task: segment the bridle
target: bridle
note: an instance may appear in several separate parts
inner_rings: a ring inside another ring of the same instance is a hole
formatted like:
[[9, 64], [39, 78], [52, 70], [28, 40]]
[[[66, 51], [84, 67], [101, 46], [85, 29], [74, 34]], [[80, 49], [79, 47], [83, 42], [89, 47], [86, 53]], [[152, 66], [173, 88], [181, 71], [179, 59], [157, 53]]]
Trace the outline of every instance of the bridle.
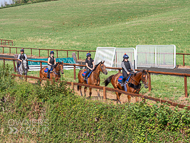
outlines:
[[[141, 79], [143, 84], [145, 85], [146, 84], [145, 81], [146, 74], [142, 72], [142, 78]], [[130, 78], [137, 83], [138, 86], [140, 84], [141, 87], [140, 90], [145, 86], [141, 86], [141, 83], [136, 81], [136, 80], [133, 79], [133, 77]]]

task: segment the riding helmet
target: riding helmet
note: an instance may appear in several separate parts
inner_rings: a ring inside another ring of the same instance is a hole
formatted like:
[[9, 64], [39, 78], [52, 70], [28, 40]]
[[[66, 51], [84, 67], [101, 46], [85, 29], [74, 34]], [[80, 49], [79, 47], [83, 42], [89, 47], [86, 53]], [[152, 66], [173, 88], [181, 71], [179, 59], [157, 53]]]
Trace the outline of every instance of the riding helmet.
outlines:
[[51, 51], [50, 54], [54, 54], [54, 51]]
[[128, 59], [130, 57], [125, 53], [123, 57], [123, 59]]
[[87, 52], [86, 57], [90, 57], [91, 55], [92, 54], [88, 53]]
[[20, 52], [24, 52], [24, 49], [21, 49]]

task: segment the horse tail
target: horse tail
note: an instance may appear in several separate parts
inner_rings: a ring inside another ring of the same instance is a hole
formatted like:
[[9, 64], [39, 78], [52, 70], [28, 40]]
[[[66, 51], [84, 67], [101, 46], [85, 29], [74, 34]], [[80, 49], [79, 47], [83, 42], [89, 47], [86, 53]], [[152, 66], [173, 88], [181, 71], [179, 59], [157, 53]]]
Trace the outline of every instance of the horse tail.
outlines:
[[109, 83], [110, 83], [112, 78], [114, 75], [109, 76], [104, 82], [106, 87]]

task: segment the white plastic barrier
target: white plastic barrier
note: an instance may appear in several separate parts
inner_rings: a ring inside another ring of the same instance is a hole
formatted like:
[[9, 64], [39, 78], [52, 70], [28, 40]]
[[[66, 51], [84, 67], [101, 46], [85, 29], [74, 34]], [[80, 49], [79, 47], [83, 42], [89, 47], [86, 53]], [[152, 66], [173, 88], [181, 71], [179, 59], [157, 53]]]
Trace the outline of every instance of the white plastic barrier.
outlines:
[[131, 63], [133, 67], [131, 67], [132, 69], [136, 68], [135, 65], [135, 59], [136, 55], [135, 48], [116, 48], [115, 61], [115, 67], [121, 67], [121, 63], [123, 60], [123, 56], [125, 53], [129, 56], [129, 60]]
[[101, 61], [105, 61], [105, 66], [110, 67], [114, 66], [113, 65], [113, 63], [115, 55], [115, 49], [117, 48], [113, 47], [97, 47], [95, 56], [94, 63], [97, 64]]
[[137, 45], [136, 48], [136, 61], [135, 65], [138, 67], [149, 67], [166, 68], [175, 68], [176, 66], [176, 46], [174, 45]]

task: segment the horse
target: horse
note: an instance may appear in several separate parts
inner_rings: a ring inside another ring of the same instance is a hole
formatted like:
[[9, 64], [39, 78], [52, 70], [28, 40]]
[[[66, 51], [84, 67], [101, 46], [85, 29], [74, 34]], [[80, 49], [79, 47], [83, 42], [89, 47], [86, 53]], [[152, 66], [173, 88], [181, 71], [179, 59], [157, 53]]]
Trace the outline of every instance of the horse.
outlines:
[[28, 68], [27, 65], [27, 61], [26, 60], [22, 60], [22, 63], [21, 61], [20, 65], [18, 69], [18, 73], [21, 75], [24, 75], [22, 74], [27, 75]]
[[[60, 78], [61, 77], [60, 72], [63, 74], [64, 74], [63, 67], [63, 62], [57, 62], [55, 66], [54, 64], [54, 67], [52, 71], [51, 73], [50, 71], [50, 79], [53, 79], [54, 77], [55, 81], [58, 81]], [[40, 78], [47, 78], [47, 72], [46, 74], [45, 69], [48, 67], [47, 66], [43, 67], [40, 71]]]
[[[129, 92], [139, 94], [141, 88], [141, 84], [140, 82], [142, 81], [144, 85], [145, 88], [148, 88], [147, 77], [147, 72], [144, 70], [142, 70], [136, 73], [131, 74], [131, 76], [127, 84], [126, 83], [127, 88], [127, 92]], [[122, 85], [118, 82], [118, 78], [123, 75], [120, 72], [114, 75], [112, 75], [109, 77], [104, 81], [106, 87], [110, 82], [111, 82], [114, 88], [117, 89], [124, 90], [124, 86], [120, 86]], [[120, 98], [121, 93], [116, 92], [117, 100], [117, 104], [119, 100], [120, 104], [121, 103]], [[128, 98], [129, 103], [131, 100], [131, 96], [127, 95], [129, 96], [127, 96]], [[136, 99], [137, 101], [137, 98]]]
[[[93, 85], [99, 86], [100, 84], [100, 77], [99, 79], [100, 72], [101, 72], [106, 75], [108, 74], [108, 73], [104, 64], [105, 61], [101, 62], [103, 61], [99, 62], [96, 66], [95, 64], [95, 67], [90, 76], [88, 79], [88, 83], [85, 79], [84, 81], [84, 77], [82, 75], [86, 70], [87, 69], [83, 69], [79, 71], [78, 75], [78, 79], [79, 79], [78, 83], [83, 83]], [[77, 89], [80, 90], [81, 96], [84, 96], [82, 95], [81, 86], [80, 87], [78, 84]], [[87, 87], [84, 87], [84, 94], [86, 97], [86, 93]], [[89, 92], [90, 98], [92, 93], [91, 90], [92, 88], [89, 88]], [[99, 98], [100, 97], [99, 90], [97, 90], [98, 94]]]

